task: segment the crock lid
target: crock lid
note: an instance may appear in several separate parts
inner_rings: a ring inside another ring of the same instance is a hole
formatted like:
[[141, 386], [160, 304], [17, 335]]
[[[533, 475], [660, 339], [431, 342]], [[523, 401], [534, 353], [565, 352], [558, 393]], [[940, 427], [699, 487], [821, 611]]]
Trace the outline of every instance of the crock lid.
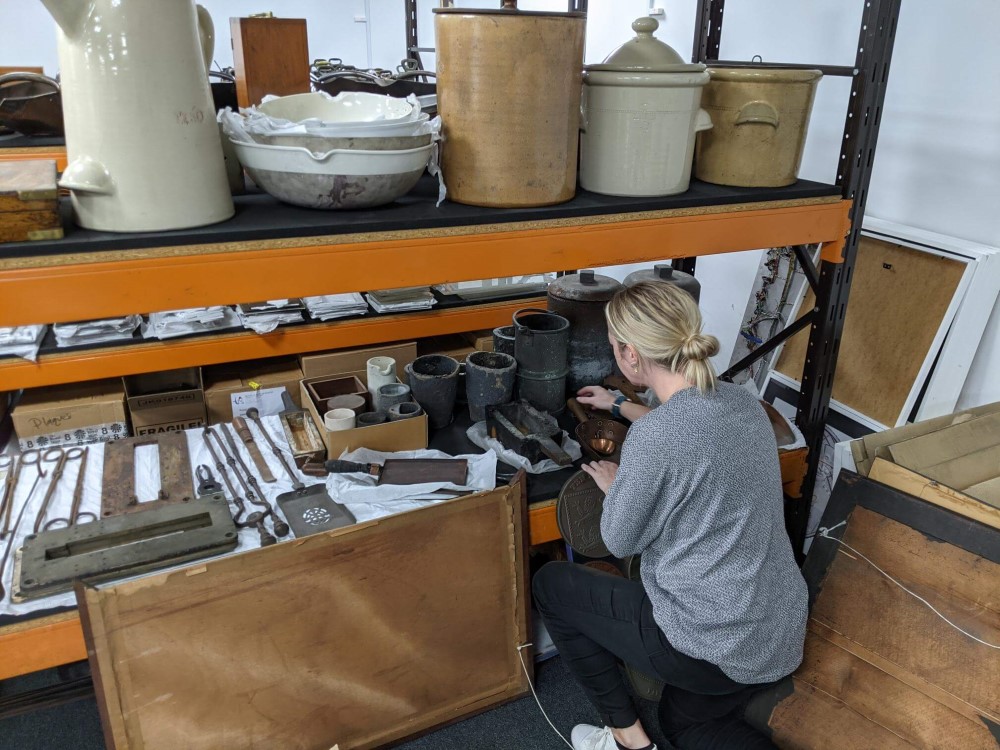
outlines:
[[616, 280], [610, 277], [594, 273], [594, 271], [587, 269], [575, 274], [570, 274], [556, 279], [549, 284], [549, 293], [553, 296], [565, 299], [587, 301], [607, 301], [621, 288], [621, 284]]
[[600, 64], [585, 66], [587, 71], [635, 71], [658, 72], [696, 72], [705, 70], [705, 65], [686, 63], [679, 53], [671, 47], [653, 36], [660, 23], [652, 17], [642, 17], [633, 22], [632, 29], [637, 33], [636, 37], [628, 41], [613, 52]]

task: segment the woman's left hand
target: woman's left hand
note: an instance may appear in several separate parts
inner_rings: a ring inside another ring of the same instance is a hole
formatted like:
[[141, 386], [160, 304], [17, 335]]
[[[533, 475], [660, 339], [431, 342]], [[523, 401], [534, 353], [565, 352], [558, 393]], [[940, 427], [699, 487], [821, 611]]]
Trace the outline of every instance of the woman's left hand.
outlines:
[[616, 476], [618, 469], [618, 464], [608, 461], [601, 461], [585, 463], [581, 466], [583, 471], [590, 475], [602, 492], [607, 493]]

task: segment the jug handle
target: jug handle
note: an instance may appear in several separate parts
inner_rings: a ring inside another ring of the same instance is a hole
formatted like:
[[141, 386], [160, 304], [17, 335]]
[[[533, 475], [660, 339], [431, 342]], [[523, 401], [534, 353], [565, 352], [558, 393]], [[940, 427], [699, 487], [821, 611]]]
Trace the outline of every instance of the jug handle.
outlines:
[[761, 123], [770, 125], [777, 128], [779, 121], [778, 112], [772, 105], [765, 101], [759, 100], [754, 100], [743, 105], [737, 114], [735, 124], [738, 125], [749, 123]]
[[205, 64], [206, 76], [211, 67], [214, 54], [215, 42], [215, 34], [214, 23], [209, 12], [201, 4], [196, 5], [199, 39], [203, 54]]

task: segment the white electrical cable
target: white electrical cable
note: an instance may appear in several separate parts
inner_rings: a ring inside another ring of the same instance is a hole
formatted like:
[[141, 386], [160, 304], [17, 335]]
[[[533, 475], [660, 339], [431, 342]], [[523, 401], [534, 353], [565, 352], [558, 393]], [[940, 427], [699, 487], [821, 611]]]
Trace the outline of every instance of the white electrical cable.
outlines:
[[532, 643], [526, 643], [517, 647], [518, 655], [532, 694], [542, 714], [552, 729], [563, 741], [567, 746], [573, 750], [573, 746], [558, 730], [549, 718], [541, 704], [530, 677], [522, 653], [522, 649], [532, 646]]
[[971, 639], [981, 644], [994, 649], [1000, 649], [1000, 645], [993, 644], [981, 639], [965, 630], [950, 620], [925, 599], [909, 589], [853, 547], [840, 539], [829, 534], [842, 526], [846, 526], [847, 521], [845, 520], [830, 528], [822, 527], [818, 530], [818, 537], [832, 540], [845, 547], [867, 562], [885, 577], [891, 581], [904, 591], [920, 601], [930, 609], [940, 618], [953, 628]]

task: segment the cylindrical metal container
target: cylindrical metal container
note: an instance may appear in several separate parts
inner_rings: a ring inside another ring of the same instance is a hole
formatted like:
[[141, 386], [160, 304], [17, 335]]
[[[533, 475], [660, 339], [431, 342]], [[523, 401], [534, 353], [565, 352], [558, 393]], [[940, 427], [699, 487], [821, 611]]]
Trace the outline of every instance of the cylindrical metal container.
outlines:
[[615, 372], [615, 356], [609, 340], [604, 311], [606, 303], [623, 286], [611, 277], [596, 274], [591, 270], [583, 270], [578, 273], [560, 277], [549, 284], [547, 308], [570, 321], [569, 348], [569, 370], [567, 378], [567, 389], [574, 394], [582, 387], [601, 384], [604, 378]]
[[515, 332], [515, 356], [517, 364], [517, 380], [519, 397], [537, 409], [558, 415], [565, 407], [570, 322], [563, 317], [540, 309], [526, 308], [516, 312], [513, 317]]
[[438, 109], [443, 121], [442, 167], [449, 198], [459, 203], [493, 207], [543, 206], [569, 201], [575, 194], [586, 15], [579, 13], [517, 11], [516, 0], [504, 0], [502, 9], [435, 8], [435, 24]]
[[[430, 354], [418, 357], [405, 368], [413, 398], [427, 414], [430, 427], [436, 430], [445, 427], [452, 421], [457, 394], [457, 387], [459, 364], [455, 359], [445, 355]], [[390, 420], [394, 419], [394, 406], [389, 411]]]
[[469, 354], [466, 360], [466, 391], [471, 420], [475, 422], [486, 420], [486, 406], [507, 404], [512, 400], [515, 382], [516, 362], [513, 356], [502, 353], [477, 351]]
[[776, 187], [790, 185], [796, 181], [802, 157], [816, 87], [823, 74], [818, 70], [748, 69], [709, 68], [711, 82], [704, 88], [701, 105], [711, 116], [713, 129], [700, 133], [697, 142], [694, 173], [698, 179], [715, 184], [749, 187]]
[[630, 287], [642, 281], [664, 281], [671, 283], [688, 292], [694, 299], [696, 303], [700, 301], [700, 282], [692, 275], [673, 269], [670, 264], [656, 264], [653, 268], [636, 271], [625, 277], [624, 287]]
[[494, 351], [514, 356], [514, 351], [515, 331], [514, 326], [508, 326], [498, 327], [493, 330], [493, 337]]

